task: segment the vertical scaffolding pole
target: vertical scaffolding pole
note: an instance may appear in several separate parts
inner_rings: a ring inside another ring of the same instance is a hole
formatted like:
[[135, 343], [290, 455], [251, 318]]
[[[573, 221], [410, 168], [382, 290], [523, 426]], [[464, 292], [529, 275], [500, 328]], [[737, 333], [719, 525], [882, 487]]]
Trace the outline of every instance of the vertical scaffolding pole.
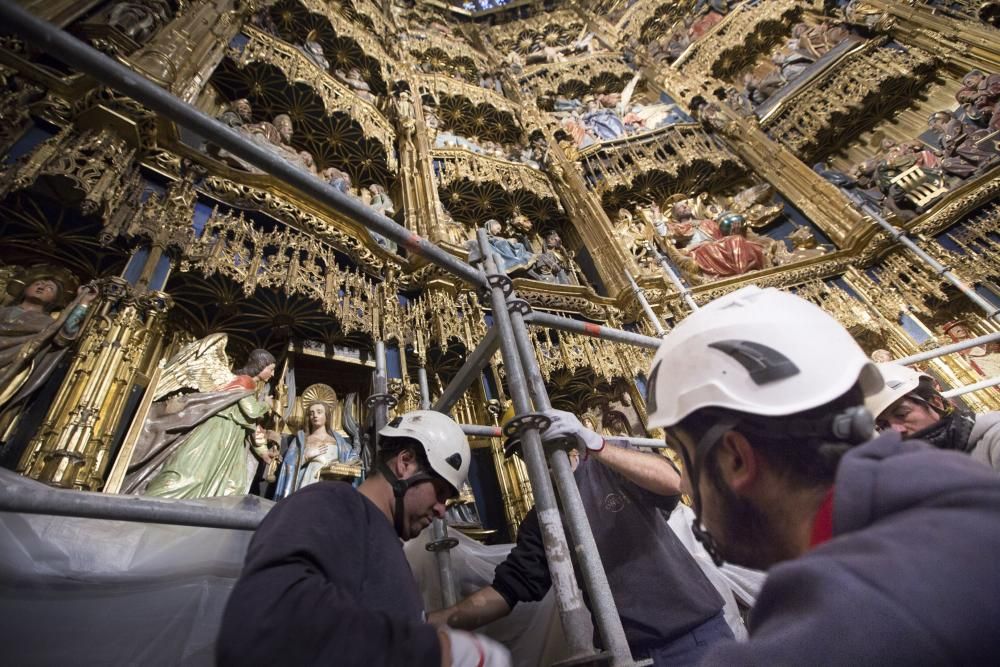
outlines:
[[677, 289], [684, 301], [692, 311], [698, 310], [700, 307], [694, 299], [688, 286], [683, 283], [666, 258], [662, 253], [656, 252], [660, 264], [668, 278]]
[[[457, 603], [458, 597], [451, 564], [450, 549], [457, 545], [457, 540], [449, 536], [447, 524], [443, 518], [435, 518], [432, 523], [432, 540], [428, 542], [425, 548], [434, 553], [438, 568], [441, 590], [442, 607], [447, 608]], [[428, 380], [425, 366], [420, 365], [417, 370], [418, 382], [420, 394], [420, 409], [425, 410], [431, 409], [431, 404]]]
[[[573, 540], [574, 549], [589, 596], [591, 609], [607, 649], [611, 652], [614, 665], [632, 664], [631, 653], [610, 587], [566, 451], [555, 448], [548, 458], [566, 519], [565, 523]], [[536, 410], [540, 412], [550, 409], [551, 405], [524, 318], [530, 310], [528, 303], [511, 293], [506, 298], [512, 332], [526, 382]], [[478, 230], [478, 237], [481, 253], [492, 253], [484, 230]], [[496, 260], [487, 254], [487, 267], [490, 272], [506, 277]]]
[[[577, 586], [564, 530], [544, 457], [539, 430], [539, 421], [524, 420], [520, 435], [524, 460], [535, 500], [535, 507], [541, 529], [546, 557], [562, 625], [573, 658], [582, 658], [592, 654], [592, 641], [588, 631], [590, 624], [587, 611]], [[515, 343], [506, 302], [505, 283], [509, 290], [509, 280], [494, 280], [487, 275], [494, 322], [497, 329], [507, 382], [516, 415], [520, 416], [532, 414], [532, 407], [526, 387], [526, 382]], [[488, 248], [481, 254], [487, 273], [491, 273], [492, 258]], [[481, 248], [485, 238], [485, 233], [479, 230]]]
[[367, 407], [373, 411], [373, 422], [374, 426], [373, 443], [374, 447], [373, 456], [378, 452], [378, 433], [386, 424], [388, 420], [388, 410], [395, 405], [396, 401], [388, 392], [387, 368], [385, 342], [378, 339], [375, 343], [375, 359], [376, 367], [373, 380], [373, 392], [366, 401]]
[[625, 274], [631, 286], [633, 292], [637, 300], [641, 306], [647, 318], [652, 325], [656, 334], [661, 337], [667, 334], [660, 320], [655, 313], [651, 305], [646, 298], [645, 293], [639, 286], [630, 272], [626, 270]]

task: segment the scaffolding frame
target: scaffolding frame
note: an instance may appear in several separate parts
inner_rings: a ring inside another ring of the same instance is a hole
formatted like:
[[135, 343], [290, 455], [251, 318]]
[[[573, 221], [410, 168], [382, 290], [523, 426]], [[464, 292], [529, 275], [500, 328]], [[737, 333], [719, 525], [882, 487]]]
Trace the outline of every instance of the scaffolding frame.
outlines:
[[[551, 406], [528, 333], [529, 324], [655, 350], [662, 343], [658, 338], [532, 310], [526, 301], [517, 297], [512, 284], [492, 256], [484, 230], [478, 230], [479, 264], [478, 268], [451, 255], [437, 245], [376, 212], [184, 102], [137, 73], [9, 1], [0, 3], [0, 16], [9, 30], [56, 58], [240, 158], [330, 210], [346, 216], [490, 295], [495, 323], [433, 407], [446, 413], [469, 387], [499, 348], [504, 360], [515, 416], [506, 426], [505, 435], [519, 435], [539, 516], [559, 612], [574, 659], [609, 660], [614, 666], [633, 664], [621, 622], [564, 448], [541, 440], [541, 434], [549, 423], [542, 413]], [[251, 530], [267, 511], [222, 510], [179, 501], [114, 497], [83, 492], [34, 489], [27, 492], [6, 488], [0, 489], [0, 510]], [[387, 389], [383, 341], [377, 341], [374, 394], [369, 398], [377, 426], [384, 425], [391, 402]], [[573, 539], [573, 551], [589, 596], [591, 610], [607, 652], [592, 655], [588, 613], [578, 589], [565, 528]], [[678, 280], [674, 281], [690, 308], [697, 308], [688, 288]], [[893, 229], [895, 238], [914, 251], [905, 236]], [[556, 501], [550, 471], [562, 505], [562, 514]], [[447, 567], [442, 557], [439, 561], [444, 579]], [[952, 279], [946, 269], [936, 267], [945, 278]], [[447, 538], [436, 527], [435, 539]], [[424, 390], [422, 404], [430, 403]], [[656, 315], [644, 307], [653, 320]]]

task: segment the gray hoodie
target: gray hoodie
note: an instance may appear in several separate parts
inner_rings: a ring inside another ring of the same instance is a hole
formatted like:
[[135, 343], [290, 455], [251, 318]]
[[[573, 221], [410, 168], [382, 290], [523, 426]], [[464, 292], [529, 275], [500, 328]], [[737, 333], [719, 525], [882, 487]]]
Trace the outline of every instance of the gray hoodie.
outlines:
[[969, 437], [969, 443], [971, 447], [970, 454], [974, 460], [980, 461], [991, 467], [996, 471], [1000, 471], [1000, 412], [995, 411], [975, 415], [975, 423]]
[[838, 470], [834, 487], [833, 538], [797, 558], [773, 567], [750, 616], [750, 641], [745, 644], [728, 643], [717, 647], [702, 664], [717, 665], [758, 665], [766, 667], [810, 665], [892, 666], [997, 664], [1000, 649], [1000, 478], [962, 453], [937, 450], [917, 441], [901, 442], [897, 433], [888, 433], [845, 454]]

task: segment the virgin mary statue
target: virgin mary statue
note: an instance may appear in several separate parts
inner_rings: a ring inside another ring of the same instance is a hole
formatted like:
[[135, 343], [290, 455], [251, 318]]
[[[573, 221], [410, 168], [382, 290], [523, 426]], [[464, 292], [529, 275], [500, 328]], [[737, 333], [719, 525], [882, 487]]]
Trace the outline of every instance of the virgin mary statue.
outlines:
[[312, 385], [303, 394], [306, 403], [305, 428], [298, 431], [285, 452], [274, 498], [285, 497], [302, 487], [320, 481], [322, 470], [330, 464], [339, 463], [360, 467], [360, 459], [357, 449], [353, 447], [347, 436], [335, 429], [335, 408], [337, 397], [333, 389], [325, 385]]

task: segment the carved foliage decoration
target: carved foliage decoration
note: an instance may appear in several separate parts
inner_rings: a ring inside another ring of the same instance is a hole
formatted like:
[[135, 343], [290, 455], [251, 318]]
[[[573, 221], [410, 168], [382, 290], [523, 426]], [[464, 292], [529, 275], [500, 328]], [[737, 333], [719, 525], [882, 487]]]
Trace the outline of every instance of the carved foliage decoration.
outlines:
[[873, 40], [857, 51], [844, 57], [836, 66], [782, 103], [779, 111], [762, 123], [772, 137], [783, 144], [804, 161], [810, 164], [831, 153], [846, 141], [889, 116], [900, 107], [912, 101], [933, 71], [936, 59], [932, 54], [912, 46], [905, 50], [881, 45], [884, 40]]

